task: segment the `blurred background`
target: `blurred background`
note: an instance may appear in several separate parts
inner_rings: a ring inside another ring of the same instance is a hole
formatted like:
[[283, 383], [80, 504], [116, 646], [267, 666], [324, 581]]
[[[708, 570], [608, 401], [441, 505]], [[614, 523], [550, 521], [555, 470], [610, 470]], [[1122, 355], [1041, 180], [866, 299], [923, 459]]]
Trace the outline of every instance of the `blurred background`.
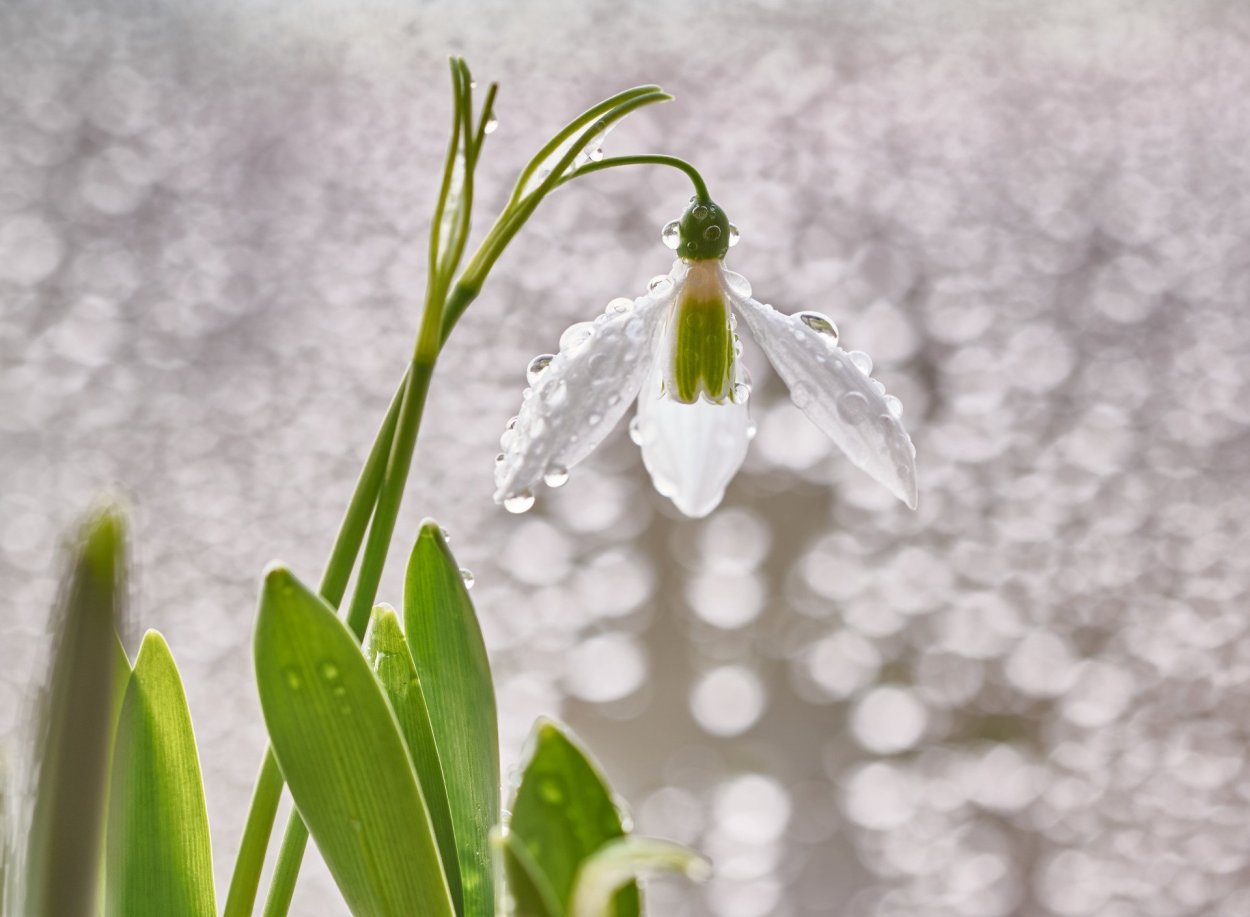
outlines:
[[[779, 309], [826, 311], [904, 405], [921, 472], [915, 515], [843, 460], [797, 410], [748, 341], [758, 437], [721, 510], [704, 522], [682, 520], [653, 489], [624, 430], [523, 517], [490, 502], [496, 438], [519, 402], [527, 361], [617, 295], [636, 296], [671, 260], [658, 235], [690, 193], [678, 174], [629, 169], [591, 178], [547, 202], [509, 251], [450, 344], [435, 384], [383, 598], [400, 602], [399, 572], [421, 516], [437, 516], [468, 569], [496, 672], [507, 767], [537, 714], [563, 716], [596, 752], [643, 830], [698, 845], [719, 867], [706, 888], [654, 883], [650, 912], [663, 917], [848, 915], [1247, 915], [1250, 911], [1250, 608], [1250, 246], [1250, 7], [1240, 2], [694, 2], [267, 2], [7, 0], [0, 9], [0, 733], [9, 768], [20, 767], [33, 686], [42, 678], [63, 535], [102, 492], [123, 494], [136, 520], [131, 650], [146, 627], [164, 630], [183, 670], [205, 767], [219, 887], [224, 890], [264, 741], [249, 642], [260, 571], [276, 557], [314, 581], [411, 344], [424, 282], [425, 231], [449, 121], [446, 56], [466, 54], [479, 80], [503, 83], [479, 184], [479, 234], [502, 203], [518, 167], [565, 118], [627, 85], [660, 82], [678, 101], [637, 115], [610, 136], [607, 153], [668, 152], [694, 160], [743, 235], [729, 262]], [[331, 880], [312, 855], [297, 891], [297, 914], [342, 914]]]

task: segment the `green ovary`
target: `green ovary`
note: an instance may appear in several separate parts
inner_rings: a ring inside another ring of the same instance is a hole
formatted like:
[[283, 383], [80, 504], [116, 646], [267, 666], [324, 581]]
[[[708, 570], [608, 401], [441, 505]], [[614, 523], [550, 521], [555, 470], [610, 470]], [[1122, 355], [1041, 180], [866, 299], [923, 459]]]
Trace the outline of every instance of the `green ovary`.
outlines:
[[718, 289], [714, 296], [682, 296], [677, 304], [674, 317], [672, 357], [674, 361], [669, 394], [674, 400], [687, 404], [696, 402], [702, 393], [713, 402], [722, 401], [731, 391], [734, 345], [727, 304]]

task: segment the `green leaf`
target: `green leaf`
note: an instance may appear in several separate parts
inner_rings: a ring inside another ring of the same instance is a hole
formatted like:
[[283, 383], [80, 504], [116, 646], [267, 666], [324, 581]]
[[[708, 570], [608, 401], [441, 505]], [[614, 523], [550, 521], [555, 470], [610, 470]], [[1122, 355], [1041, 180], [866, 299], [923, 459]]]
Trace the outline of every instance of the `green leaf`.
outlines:
[[[625, 833], [619, 811], [599, 768], [563, 728], [549, 719], [539, 719], [530, 738], [528, 756], [512, 808], [509, 830], [510, 838], [522, 845], [544, 874], [565, 910], [570, 908], [575, 878], [584, 860]], [[613, 917], [637, 917], [640, 910], [637, 887], [630, 882], [615, 895]]]
[[39, 762], [34, 813], [27, 848], [26, 913], [75, 915], [92, 913], [98, 892], [111, 743], [115, 718], [115, 683], [129, 675], [123, 652], [119, 660], [116, 631], [125, 601], [124, 520], [116, 510], [105, 510], [84, 525], [65, 591], [65, 602], [59, 613], [51, 679], [41, 713]]
[[532, 859], [527, 848], [507, 832], [496, 832], [495, 840], [504, 872], [508, 879], [508, 889], [513, 905], [510, 917], [564, 917], [565, 909], [541, 869]]
[[583, 862], [575, 881], [570, 917], [611, 917], [613, 894], [633, 883], [639, 876], [660, 872], [680, 872], [694, 881], [703, 881], [711, 874], [710, 865], [700, 855], [686, 847], [668, 841], [646, 838], [624, 837], [606, 845]]
[[325, 601], [302, 584], [284, 567], [269, 570], [263, 588], [254, 645], [258, 691], [273, 749], [300, 813], [352, 913], [372, 917], [451, 917], [453, 909], [430, 818], [395, 716], [351, 632]]
[[500, 790], [498, 737], [495, 700], [489, 664], [478, 621], [459, 570], [436, 523], [427, 519], [422, 526], [408, 566], [405, 588], [405, 631], [429, 712], [434, 737], [445, 778], [455, 836], [467, 916], [495, 914], [489, 833], [500, 819]]
[[425, 800], [429, 810], [451, 895], [458, 914], [463, 915], [463, 898], [453, 825], [444, 775], [437, 751], [427, 706], [407, 642], [395, 611], [390, 605], [380, 604], [374, 609], [363, 643], [364, 654], [379, 681], [395, 715], [405, 741]]
[[212, 917], [215, 907], [208, 818], [192, 724], [177, 667], [161, 634], [150, 630], [145, 636], [122, 702], [115, 742], [108, 819], [106, 913], [123, 917], [141, 917], [173, 914]]

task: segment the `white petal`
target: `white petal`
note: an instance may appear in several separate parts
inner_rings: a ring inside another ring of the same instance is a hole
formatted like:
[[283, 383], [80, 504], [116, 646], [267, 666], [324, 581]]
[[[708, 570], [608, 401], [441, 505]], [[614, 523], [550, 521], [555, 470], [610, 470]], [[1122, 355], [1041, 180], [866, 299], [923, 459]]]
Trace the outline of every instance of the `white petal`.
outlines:
[[639, 395], [637, 425], [634, 436], [641, 446], [644, 463], [657, 490], [672, 501], [687, 516], [700, 519], [713, 511], [722, 501], [725, 489], [744, 461], [750, 439], [748, 405], [726, 401], [718, 405], [702, 398], [693, 404], [681, 404], [662, 394], [663, 368], [657, 362]]
[[850, 354], [835, 345], [829, 337], [803, 323], [797, 316], [785, 315], [747, 296], [736, 295], [730, 286], [730, 295], [782, 380], [789, 386], [793, 402], [841, 449], [854, 464], [880, 482], [913, 510], [917, 501], [915, 449], [904, 427], [892, 412], [887, 397], [870, 376], [857, 367]]
[[656, 283], [648, 293], [634, 300], [631, 307], [618, 312], [612, 305], [593, 323], [584, 323], [591, 334], [566, 333], [562, 349], [532, 385], [532, 394], [522, 403], [514, 428], [504, 435], [504, 458], [495, 466], [496, 503], [531, 490], [545, 475], [567, 472], [603, 441], [626, 410], [651, 365], [659, 330], [685, 274], [685, 265], [678, 260], [664, 283]]

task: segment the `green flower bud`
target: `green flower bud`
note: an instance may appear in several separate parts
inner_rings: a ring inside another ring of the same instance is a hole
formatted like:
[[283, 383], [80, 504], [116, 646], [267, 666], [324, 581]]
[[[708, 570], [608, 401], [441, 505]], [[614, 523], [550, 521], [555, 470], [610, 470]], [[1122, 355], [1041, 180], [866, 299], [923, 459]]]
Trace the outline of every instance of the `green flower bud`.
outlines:
[[679, 223], [680, 241], [676, 250], [679, 256], [689, 261], [722, 259], [730, 246], [730, 224], [724, 211], [711, 200], [692, 197], [689, 205], [684, 212]]

